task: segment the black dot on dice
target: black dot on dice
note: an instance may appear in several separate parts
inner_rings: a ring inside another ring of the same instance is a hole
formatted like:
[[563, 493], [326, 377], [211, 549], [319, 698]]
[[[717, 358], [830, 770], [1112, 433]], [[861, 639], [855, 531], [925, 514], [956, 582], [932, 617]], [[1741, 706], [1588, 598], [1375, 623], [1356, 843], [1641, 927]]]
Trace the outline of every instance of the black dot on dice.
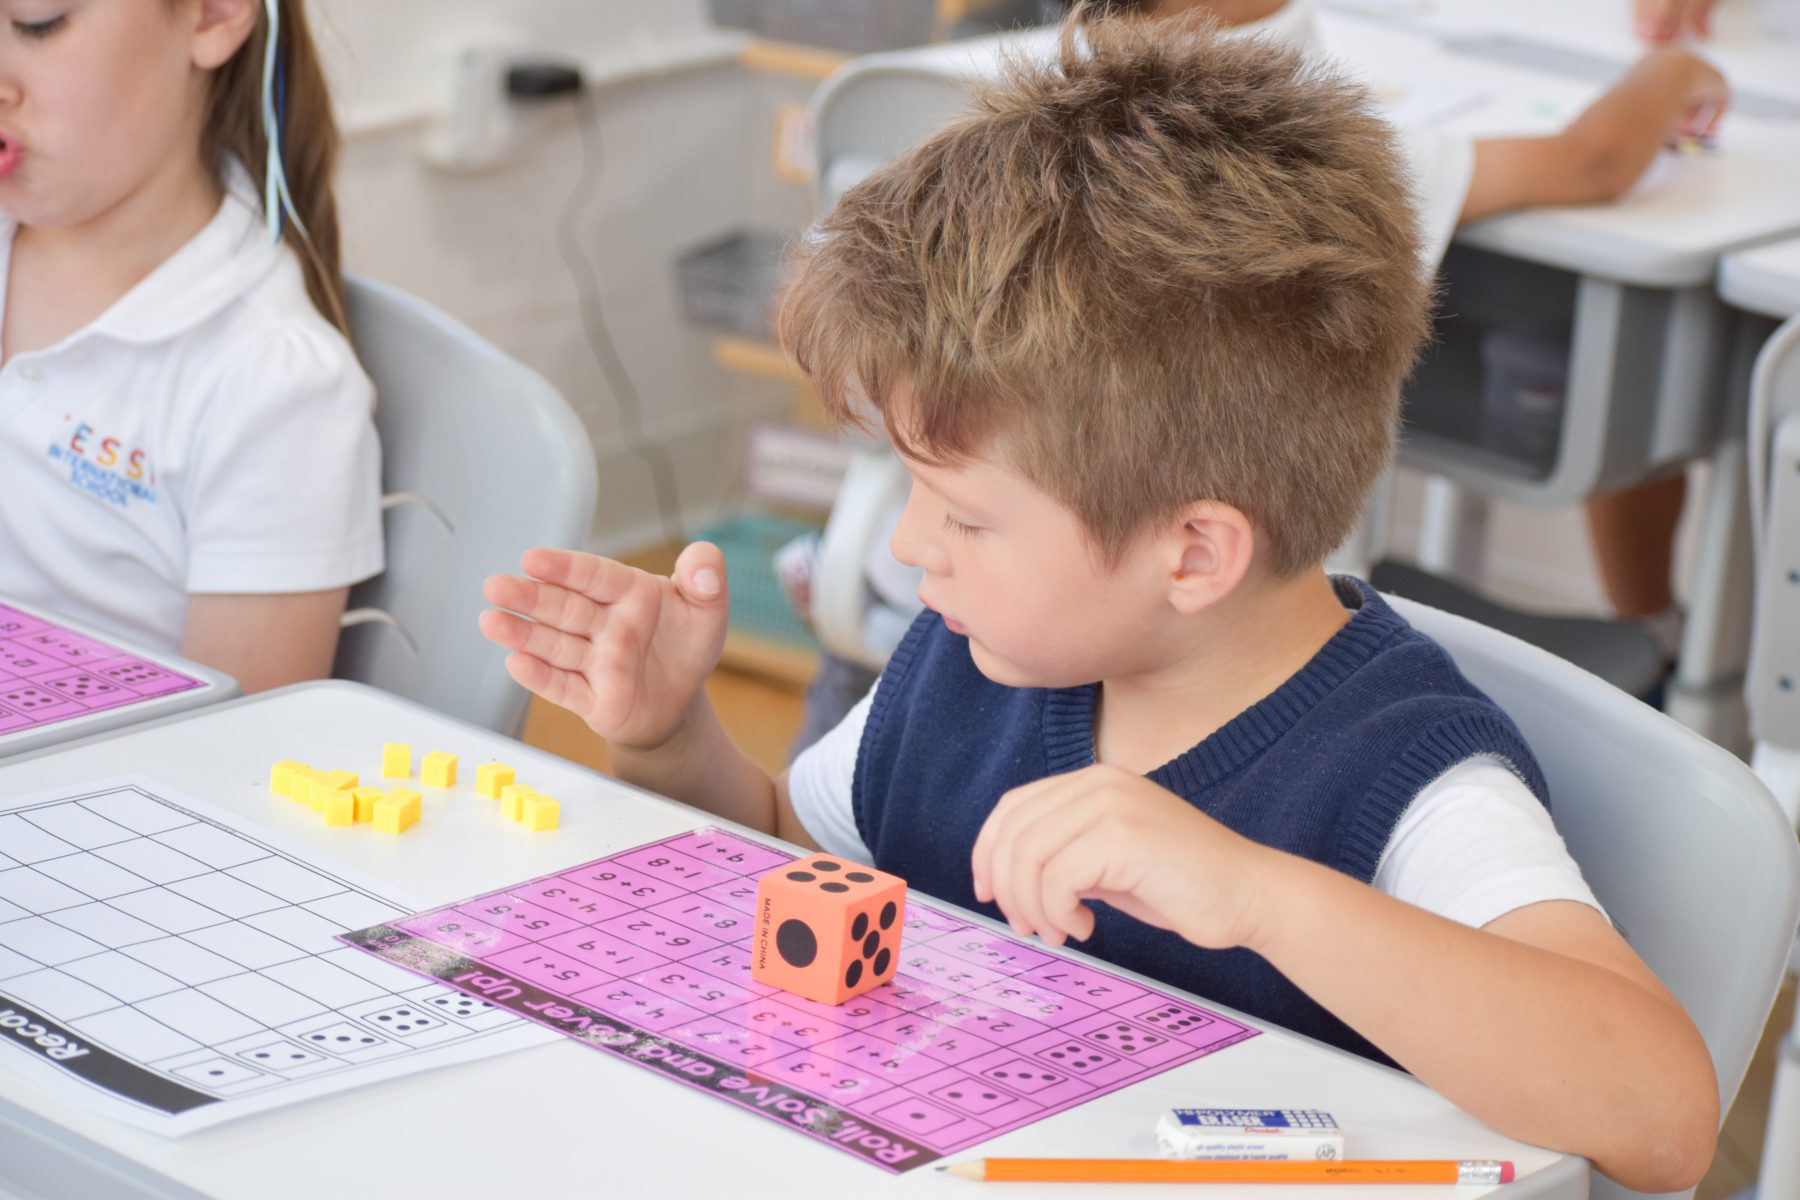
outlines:
[[884, 948], [877, 952], [872, 963], [872, 968], [875, 975], [880, 976], [887, 972], [891, 957], [890, 951]]
[[809, 882], [815, 879], [815, 875], [809, 872], [799, 870], [787, 872], [786, 878], [793, 881], [802, 882]]
[[841, 865], [835, 862], [827, 860], [818, 860], [810, 864], [814, 869], [819, 871], [834, 872], [841, 869]]
[[880, 913], [878, 922], [881, 928], [885, 930], [891, 926], [897, 915], [897, 906], [891, 901], [884, 905]]
[[851, 963], [845, 973], [845, 986], [850, 987], [855, 987], [862, 977], [863, 967], [861, 960], [856, 960]]
[[847, 884], [835, 882], [828, 882], [820, 885], [821, 889], [827, 892], [836, 893], [846, 892], [850, 889]]
[[851, 936], [853, 940], [861, 940], [868, 931], [869, 919], [867, 914], [858, 914], [854, 919], [851, 930]]
[[846, 878], [852, 882], [861, 883], [873, 882], [874, 876], [865, 872], [856, 871], [847, 873]]
[[862, 952], [863, 958], [871, 958], [880, 947], [880, 938], [878, 933], [872, 932], [863, 940]]
[[802, 921], [789, 918], [780, 925], [776, 933], [776, 944], [778, 952], [784, 961], [797, 968], [805, 968], [815, 959], [817, 952], [817, 939], [811, 928]]

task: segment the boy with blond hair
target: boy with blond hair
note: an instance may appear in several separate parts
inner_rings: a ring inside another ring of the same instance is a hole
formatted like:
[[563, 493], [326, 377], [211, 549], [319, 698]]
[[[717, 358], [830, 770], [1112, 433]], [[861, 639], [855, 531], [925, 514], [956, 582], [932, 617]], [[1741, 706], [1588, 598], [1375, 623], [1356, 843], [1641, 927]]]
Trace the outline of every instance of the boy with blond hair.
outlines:
[[1058, 62], [1014, 65], [975, 111], [852, 189], [800, 252], [781, 321], [786, 342], [839, 419], [881, 419], [914, 477], [893, 550], [923, 571], [921, 614], [868, 699], [776, 780], [732, 747], [701, 687], [723, 648], [728, 608], [718, 548], [690, 545], [667, 579], [573, 551], [532, 550], [520, 576], [493, 576], [483, 623], [521, 685], [580, 714], [610, 743], [619, 776], [749, 826], [875, 863], [920, 889], [1253, 1014], [1406, 1069], [1502, 1133], [1587, 1157], [1627, 1186], [1656, 1192], [1691, 1186], [1709, 1163], [1717, 1124], [1717, 1091], [1706, 1048], [1685, 1013], [1606, 921], [1549, 822], [1541, 774], [1512, 722], [1364, 584], [1322, 570], [1390, 456], [1400, 387], [1424, 332], [1429, 297], [1402, 172], [1386, 128], [1357, 89], [1269, 45], [1226, 42], [1193, 23], [1155, 30], [1104, 21], [1067, 36]]

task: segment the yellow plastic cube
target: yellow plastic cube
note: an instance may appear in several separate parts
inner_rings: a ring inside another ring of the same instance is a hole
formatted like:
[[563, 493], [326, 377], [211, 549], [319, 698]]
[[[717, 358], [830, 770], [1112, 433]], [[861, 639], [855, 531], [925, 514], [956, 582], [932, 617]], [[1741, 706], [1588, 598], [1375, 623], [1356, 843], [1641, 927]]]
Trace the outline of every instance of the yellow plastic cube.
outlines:
[[290, 789], [287, 795], [297, 802], [311, 806], [311, 795], [314, 782], [322, 779], [323, 773], [309, 766], [299, 765], [292, 769]]
[[457, 756], [446, 752], [437, 751], [425, 754], [421, 766], [421, 780], [426, 787], [447, 788], [455, 786], [457, 770]]
[[502, 788], [500, 799], [503, 813], [509, 820], [520, 820], [523, 798], [536, 794], [534, 789], [527, 785], [514, 783]]
[[307, 768], [305, 764], [295, 760], [281, 760], [270, 767], [270, 789], [277, 794], [291, 798], [295, 797], [295, 787], [297, 779], [302, 778], [296, 773]]
[[521, 810], [517, 819], [529, 829], [535, 832], [541, 832], [557, 829], [559, 822], [559, 804], [554, 798], [540, 794], [531, 794], [523, 797], [520, 802]]
[[325, 773], [325, 779], [329, 782], [330, 786], [338, 790], [349, 791], [359, 786], [359, 778], [356, 773], [344, 770], [333, 770]]
[[381, 789], [374, 787], [358, 787], [351, 792], [355, 803], [355, 822], [360, 823], [367, 823], [373, 820], [375, 803], [383, 796]]
[[411, 747], [409, 743], [390, 743], [383, 743], [381, 773], [384, 778], [408, 778], [411, 774]]
[[477, 793], [491, 799], [501, 798], [503, 788], [515, 782], [514, 768], [499, 762], [490, 762], [477, 767], [476, 787]]
[[348, 826], [355, 823], [356, 801], [352, 792], [333, 789], [325, 797], [323, 809], [324, 823], [328, 826]]
[[323, 773], [315, 773], [297, 784], [304, 794], [305, 801], [311, 810], [323, 814], [327, 797], [340, 790], [333, 786]]
[[373, 820], [376, 829], [383, 832], [397, 834], [405, 831], [419, 820], [421, 812], [421, 795], [411, 789], [395, 788], [375, 802]]

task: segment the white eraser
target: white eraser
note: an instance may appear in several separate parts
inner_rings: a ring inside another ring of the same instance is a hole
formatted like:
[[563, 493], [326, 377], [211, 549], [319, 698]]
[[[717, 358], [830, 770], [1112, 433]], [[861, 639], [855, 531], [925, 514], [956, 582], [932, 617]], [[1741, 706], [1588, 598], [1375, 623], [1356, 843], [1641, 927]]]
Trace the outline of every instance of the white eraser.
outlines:
[[1281, 1110], [1182, 1108], [1163, 1113], [1156, 1126], [1157, 1149], [1166, 1157], [1182, 1159], [1229, 1159], [1279, 1161], [1304, 1160], [1334, 1160], [1343, 1158], [1343, 1137], [1331, 1114], [1316, 1110]]

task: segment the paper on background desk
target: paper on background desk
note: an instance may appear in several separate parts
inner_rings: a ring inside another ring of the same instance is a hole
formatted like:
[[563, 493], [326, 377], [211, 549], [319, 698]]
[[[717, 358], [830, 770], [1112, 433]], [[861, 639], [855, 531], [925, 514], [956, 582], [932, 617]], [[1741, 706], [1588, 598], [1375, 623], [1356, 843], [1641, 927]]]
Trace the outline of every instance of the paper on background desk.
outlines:
[[335, 934], [418, 911], [412, 898], [147, 776], [122, 776], [0, 801], [0, 1062], [76, 1105], [167, 1135], [184, 1134], [250, 1114], [369, 1083], [556, 1040], [549, 1031], [341, 945]]

